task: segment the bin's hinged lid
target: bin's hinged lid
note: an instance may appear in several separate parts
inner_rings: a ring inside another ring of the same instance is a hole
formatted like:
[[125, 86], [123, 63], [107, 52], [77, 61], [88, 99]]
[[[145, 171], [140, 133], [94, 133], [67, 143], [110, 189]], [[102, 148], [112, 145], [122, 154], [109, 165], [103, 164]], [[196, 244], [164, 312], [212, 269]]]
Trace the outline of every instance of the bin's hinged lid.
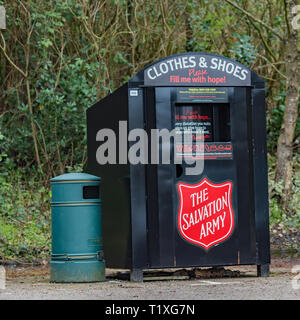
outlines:
[[66, 174], [63, 174], [58, 176], [51, 179], [49, 180], [52, 182], [71, 181], [97, 181], [101, 180], [101, 178], [96, 176], [85, 173], [70, 173]]

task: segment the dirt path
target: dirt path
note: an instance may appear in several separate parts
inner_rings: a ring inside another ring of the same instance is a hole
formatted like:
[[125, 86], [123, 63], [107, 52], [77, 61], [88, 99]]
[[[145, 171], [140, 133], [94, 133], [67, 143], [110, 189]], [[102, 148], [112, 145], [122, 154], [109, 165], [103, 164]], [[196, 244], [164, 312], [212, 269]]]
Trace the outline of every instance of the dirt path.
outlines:
[[[104, 299], [108, 300], [125, 299], [135, 300], [140, 299], [151, 299], [155, 300], [166, 299], [202, 300], [203, 299], [217, 299], [221, 300], [226, 299], [295, 299], [300, 300], [300, 290], [295, 287], [296, 283], [300, 288], [300, 280], [296, 281], [295, 276], [291, 271], [294, 266], [300, 266], [300, 259], [288, 260], [273, 259], [271, 267], [271, 276], [268, 278], [256, 278], [256, 266], [248, 266], [230, 267], [230, 270], [238, 270], [242, 272], [242, 276], [237, 278], [196, 279], [186, 280], [164, 281], [153, 281], [141, 283], [131, 283], [127, 281], [114, 280], [110, 280], [100, 283], [72, 284], [57, 284], [49, 283], [49, 266], [25, 268], [6, 268], [6, 289], [0, 291], [0, 299], [37, 299], [41, 300], [50, 299], [60, 300], [61, 299]], [[107, 269], [107, 274], [111, 274], [112, 270]]]

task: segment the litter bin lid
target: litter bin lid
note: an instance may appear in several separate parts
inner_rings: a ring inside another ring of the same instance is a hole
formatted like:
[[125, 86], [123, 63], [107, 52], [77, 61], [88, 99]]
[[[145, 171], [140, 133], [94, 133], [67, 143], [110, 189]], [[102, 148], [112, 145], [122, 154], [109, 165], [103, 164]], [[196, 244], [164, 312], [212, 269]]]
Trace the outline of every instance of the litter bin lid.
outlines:
[[97, 181], [101, 180], [101, 178], [96, 176], [85, 173], [70, 173], [66, 174], [63, 174], [58, 176], [51, 179], [49, 180], [52, 182], [72, 181]]

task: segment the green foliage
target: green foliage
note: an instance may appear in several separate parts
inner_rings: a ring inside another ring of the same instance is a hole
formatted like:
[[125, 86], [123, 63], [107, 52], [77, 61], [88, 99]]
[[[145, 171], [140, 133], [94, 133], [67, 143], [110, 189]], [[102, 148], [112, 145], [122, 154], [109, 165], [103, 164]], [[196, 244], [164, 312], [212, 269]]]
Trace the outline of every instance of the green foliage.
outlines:
[[[39, 69], [39, 79], [32, 79], [32, 87], [37, 93], [34, 103], [34, 107], [37, 111], [34, 116], [34, 120], [38, 131], [38, 139], [44, 159], [42, 169], [54, 175], [57, 171], [61, 164], [63, 169], [67, 166], [71, 167], [75, 163], [84, 163], [86, 150], [86, 138], [85, 113], [86, 109], [96, 101], [96, 88], [94, 84], [94, 72], [98, 67], [97, 63], [88, 63], [79, 58], [72, 60], [66, 58], [61, 73], [59, 81], [59, 88], [56, 87], [56, 76], [52, 71], [52, 65], [51, 61], [47, 61], [42, 68]], [[34, 151], [32, 141], [30, 117], [27, 104], [22, 104], [18, 106], [18, 115], [16, 115], [14, 121], [11, 121], [11, 114], [7, 113], [2, 116], [2, 125], [6, 128], [5, 135], [0, 135], [0, 144], [2, 152], [1, 157], [6, 156], [14, 160], [16, 166], [21, 166], [31, 162]], [[16, 95], [10, 95], [8, 99], [8, 103], [17, 104]], [[7, 137], [14, 137], [13, 139]]]
[[30, 261], [35, 258], [41, 259], [49, 257], [51, 243], [50, 234], [50, 199], [51, 197], [48, 185], [47, 187], [41, 186], [36, 177], [31, 177], [30, 181], [23, 181], [24, 173], [20, 170], [15, 170], [12, 175], [0, 174], [0, 255], [1, 259], [12, 259], [21, 262]]
[[278, 106], [277, 106], [269, 111], [267, 115], [267, 119], [268, 131], [267, 140], [268, 150], [272, 152], [273, 154], [276, 150], [277, 144], [278, 139], [283, 116], [285, 105], [284, 107], [284, 102], [286, 94], [286, 90], [282, 90], [279, 94], [274, 100], [278, 102]]
[[256, 60], [257, 51], [254, 46], [251, 42], [251, 37], [247, 35], [240, 37], [239, 34], [235, 33], [234, 36], [239, 40], [233, 45], [231, 50], [230, 51], [233, 55], [233, 59], [240, 62], [241, 63], [250, 67], [252, 63]]
[[[274, 101], [278, 103], [276, 106], [267, 112], [267, 130], [268, 132], [267, 137], [267, 141], [268, 151], [272, 154], [276, 153], [277, 144], [285, 108], [286, 90], [281, 90], [278, 96], [274, 97]], [[295, 155], [300, 154], [296, 152], [300, 150], [299, 146], [300, 126], [300, 118], [299, 116], [296, 122], [295, 135], [299, 139], [295, 138]], [[300, 100], [299, 103], [298, 108], [298, 112], [300, 115]], [[294, 160], [297, 160], [296, 156]], [[296, 161], [295, 163], [300, 163]], [[296, 166], [296, 170], [298, 169]]]
[[284, 210], [282, 204], [282, 195], [284, 187], [282, 181], [275, 182], [275, 177], [274, 164], [275, 158], [269, 157], [269, 201], [270, 223], [272, 225], [281, 223], [285, 226], [294, 230], [299, 230], [300, 226], [300, 172], [299, 168], [295, 167], [295, 174], [292, 181], [293, 185], [292, 189], [293, 189], [292, 195], [288, 203], [288, 207]]

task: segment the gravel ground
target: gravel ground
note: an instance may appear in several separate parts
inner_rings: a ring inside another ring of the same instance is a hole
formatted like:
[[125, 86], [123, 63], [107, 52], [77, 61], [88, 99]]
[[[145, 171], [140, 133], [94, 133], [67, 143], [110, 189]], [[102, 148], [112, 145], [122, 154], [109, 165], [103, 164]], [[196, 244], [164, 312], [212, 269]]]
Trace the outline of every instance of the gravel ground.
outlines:
[[[127, 281], [113, 280], [109, 280], [99, 283], [73, 284], [57, 284], [49, 283], [49, 266], [24, 268], [6, 268], [6, 288], [0, 291], [0, 300], [22, 299], [55, 300], [77, 299], [84, 300], [133, 300], [144, 299], [159, 300], [163, 299], [170, 300], [175, 300], [179, 299], [188, 300], [208, 300], [215, 299], [222, 300], [226, 299], [241, 300], [258, 300], [263, 299], [280, 300], [284, 299], [291, 300], [300, 300], [300, 280], [295, 279], [296, 274], [291, 272], [293, 267], [299, 266], [298, 275], [300, 272], [300, 259], [276, 259], [272, 259], [271, 270], [271, 276], [268, 278], [256, 278], [256, 266], [249, 266], [227, 267], [226, 269], [241, 271], [242, 275], [237, 278], [198, 279], [165, 281], [149, 281], [142, 283], [132, 283]], [[110, 274], [116, 270], [106, 269], [107, 274]]]
[[246, 278], [241, 278], [237, 280], [227, 279], [209, 280], [193, 280], [161, 281], [149, 282], [140, 284], [126, 283], [120, 281], [88, 284], [50, 284], [47, 282], [37, 282], [33, 283], [25, 282], [21, 283], [17, 282], [8, 281], [7, 289], [0, 292], [0, 299], [32, 299], [45, 300], [86, 299], [91, 300], [95, 299], [108, 300], [128, 300], [144, 299], [159, 300], [163, 299], [170, 300], [178, 299], [191, 300], [214, 299], [222, 300], [226, 299], [243, 300], [277, 299], [300, 300], [300, 290], [293, 289], [291, 282], [292, 277], [287, 275], [277, 277], [272, 277], [268, 279]]

